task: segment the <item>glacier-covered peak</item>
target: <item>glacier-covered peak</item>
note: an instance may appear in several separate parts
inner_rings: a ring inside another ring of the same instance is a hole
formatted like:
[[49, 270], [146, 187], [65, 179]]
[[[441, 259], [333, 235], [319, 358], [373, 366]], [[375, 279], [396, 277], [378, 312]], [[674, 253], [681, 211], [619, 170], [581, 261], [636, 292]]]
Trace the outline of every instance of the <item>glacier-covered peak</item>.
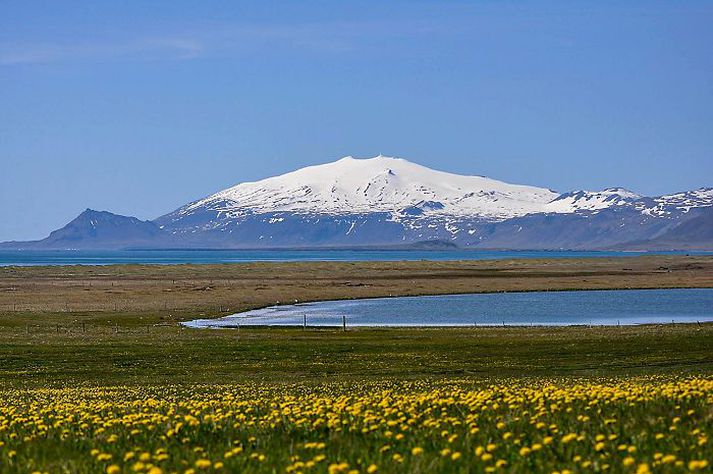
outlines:
[[709, 188], [653, 198], [647, 198], [622, 187], [612, 187], [597, 191], [580, 190], [560, 194], [549, 189], [531, 186], [512, 184], [478, 175], [463, 175], [436, 170], [401, 158], [379, 155], [369, 158], [344, 157], [335, 161], [306, 167], [258, 181], [241, 183], [183, 207], [171, 214], [173, 219], [204, 212], [212, 213], [219, 219], [233, 219], [252, 214], [283, 213], [318, 215], [364, 215], [374, 213], [389, 213], [396, 221], [406, 215], [440, 216], [450, 221], [454, 219], [477, 219], [496, 221], [538, 213], [564, 214], [571, 213], [596, 213], [611, 208], [629, 208], [648, 215], [663, 215], [678, 210], [713, 205], [713, 190]]
[[260, 212], [291, 212], [325, 214], [347, 214], [377, 212], [395, 212], [425, 202], [437, 201], [443, 205], [436, 212], [446, 215], [502, 219], [541, 211], [543, 206], [557, 197], [556, 193], [544, 188], [511, 184], [481, 176], [467, 176], [435, 170], [400, 158], [379, 155], [371, 158], [361, 159], [348, 156], [332, 162], [310, 166], [255, 182], [242, 183], [193, 203], [180, 211], [187, 213], [203, 208], [233, 215]]

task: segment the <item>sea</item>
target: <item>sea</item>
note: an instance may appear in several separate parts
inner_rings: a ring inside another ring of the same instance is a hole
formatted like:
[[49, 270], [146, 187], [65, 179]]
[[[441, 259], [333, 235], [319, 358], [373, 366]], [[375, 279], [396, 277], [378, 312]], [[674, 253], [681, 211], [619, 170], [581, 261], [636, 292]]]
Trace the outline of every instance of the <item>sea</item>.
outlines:
[[[275, 249], [273, 250], [132, 250], [110, 251], [66, 250], [0, 250], [0, 266], [67, 265], [93, 265], [148, 264], [164, 265], [177, 264], [218, 264], [256, 262], [335, 261], [417, 261], [421, 260], [442, 261], [471, 260], [563, 258], [594, 258], [651, 255], [653, 252], [579, 251], [536, 251], [460, 250], [453, 250], [335, 249]], [[677, 252], [671, 251], [654, 253], [671, 255], [713, 255], [713, 252]]]

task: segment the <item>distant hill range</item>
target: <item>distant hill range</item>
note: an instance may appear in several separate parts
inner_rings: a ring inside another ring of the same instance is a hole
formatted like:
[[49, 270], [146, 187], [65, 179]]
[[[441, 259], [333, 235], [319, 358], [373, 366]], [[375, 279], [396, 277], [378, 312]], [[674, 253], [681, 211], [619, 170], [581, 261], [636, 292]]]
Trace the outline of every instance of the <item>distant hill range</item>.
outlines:
[[39, 241], [2, 243], [0, 249], [66, 249], [253, 248], [382, 247], [516, 249], [608, 249], [633, 250], [713, 249], [713, 187], [655, 197], [645, 197], [622, 188], [610, 188], [600, 191], [578, 191], [561, 194], [545, 188], [510, 184], [480, 176], [463, 176], [430, 169], [402, 159], [379, 156], [371, 159], [346, 158], [255, 182], [246, 182], [191, 203], [152, 221], [148, 221], [87, 209], [67, 225]]

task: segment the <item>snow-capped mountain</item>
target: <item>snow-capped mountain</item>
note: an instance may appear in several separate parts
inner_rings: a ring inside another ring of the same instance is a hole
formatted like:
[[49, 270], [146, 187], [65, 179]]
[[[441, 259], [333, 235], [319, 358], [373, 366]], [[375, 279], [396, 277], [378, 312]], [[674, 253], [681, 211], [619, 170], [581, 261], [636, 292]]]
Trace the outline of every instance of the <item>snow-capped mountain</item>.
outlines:
[[713, 248], [713, 240], [707, 230], [713, 213], [713, 187], [655, 197], [645, 197], [620, 187], [608, 188], [601, 191], [577, 191], [560, 194], [545, 188], [511, 184], [480, 176], [465, 176], [431, 169], [402, 159], [378, 156], [370, 159], [343, 158], [330, 163], [306, 168], [258, 181], [242, 183], [186, 205], [151, 222], [142, 223], [126, 217], [86, 219], [87, 213], [47, 239], [33, 243], [8, 243], [4, 247], [83, 248], [167, 247], [220, 248], [355, 246], [387, 246], [437, 241], [473, 248], [548, 249], [649, 248]]
[[209, 209], [230, 217], [269, 212], [315, 213], [337, 215], [383, 212], [396, 213], [418, 205], [424, 213], [501, 220], [534, 212], [542, 212], [544, 206], [559, 195], [551, 190], [529, 186], [514, 185], [480, 176], [465, 176], [434, 170], [402, 159], [379, 156], [368, 159], [346, 157], [334, 162], [302, 169], [256, 182], [242, 183], [191, 204], [179, 210], [178, 215], [188, 215], [198, 210]]

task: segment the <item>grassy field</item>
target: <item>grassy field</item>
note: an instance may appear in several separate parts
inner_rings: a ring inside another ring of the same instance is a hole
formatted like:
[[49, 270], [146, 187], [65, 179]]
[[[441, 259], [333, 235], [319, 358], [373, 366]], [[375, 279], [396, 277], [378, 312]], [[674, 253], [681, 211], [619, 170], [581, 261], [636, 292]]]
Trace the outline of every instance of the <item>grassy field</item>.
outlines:
[[10, 418], [0, 417], [0, 467], [3, 472], [61, 471], [74, 473], [171, 472], [315, 472], [342, 473], [409, 472], [418, 473], [441, 472], [629, 472], [633, 473], [709, 471], [713, 447], [708, 438], [712, 424], [713, 380], [698, 378], [641, 378], [634, 380], [500, 380], [495, 383], [456, 380], [432, 382], [381, 382], [287, 386], [276, 384], [253, 384], [210, 386], [156, 386], [17, 391], [4, 391], [0, 403], [0, 413], [10, 413]]
[[709, 373], [713, 365], [713, 324], [632, 327], [586, 328], [365, 329], [343, 332], [334, 330], [256, 329], [198, 331], [179, 327], [176, 321], [199, 317], [209, 317], [281, 302], [410, 294], [551, 289], [691, 287], [713, 287], [713, 257], [654, 256], [630, 258], [518, 260], [482, 262], [359, 262], [211, 265], [0, 268], [0, 381], [7, 384], [142, 383], [203, 383], [265, 380], [314, 381], [337, 379], [519, 376], [639, 374], [668, 372]]
[[713, 257], [665, 257], [609, 259], [476, 262], [414, 262], [310, 263], [222, 265], [1, 268], [0, 277], [0, 472], [151, 472], [469, 472], [681, 472], [710, 470], [713, 393], [713, 324], [614, 327], [409, 329], [355, 329], [243, 328], [239, 330], [193, 330], [180, 327], [176, 322], [197, 317], [211, 317], [277, 303], [356, 297], [496, 291], [629, 288], [713, 287]]
[[0, 333], [0, 352], [3, 362], [0, 372], [0, 383], [7, 386], [73, 386], [77, 384], [237, 383], [247, 381], [294, 382], [346, 381], [368, 379], [403, 379], [516, 376], [599, 376], [674, 373], [713, 374], [713, 324], [630, 327], [423, 329], [362, 329], [350, 331], [281, 329], [196, 330], [174, 327], [121, 328], [119, 334], [111, 327], [68, 333], [50, 328], [28, 334], [21, 328], [3, 329]]
[[326, 262], [262, 263], [223, 265], [179, 265], [161, 266], [145, 265], [33, 267], [27, 268], [0, 267], [0, 326], [51, 325], [79, 322], [124, 326], [166, 323], [199, 317], [215, 317], [234, 312], [280, 303], [383, 296], [512, 291], [626, 288], [713, 287], [713, 257], [650, 256], [646, 257], [612, 258], [438, 262]]

